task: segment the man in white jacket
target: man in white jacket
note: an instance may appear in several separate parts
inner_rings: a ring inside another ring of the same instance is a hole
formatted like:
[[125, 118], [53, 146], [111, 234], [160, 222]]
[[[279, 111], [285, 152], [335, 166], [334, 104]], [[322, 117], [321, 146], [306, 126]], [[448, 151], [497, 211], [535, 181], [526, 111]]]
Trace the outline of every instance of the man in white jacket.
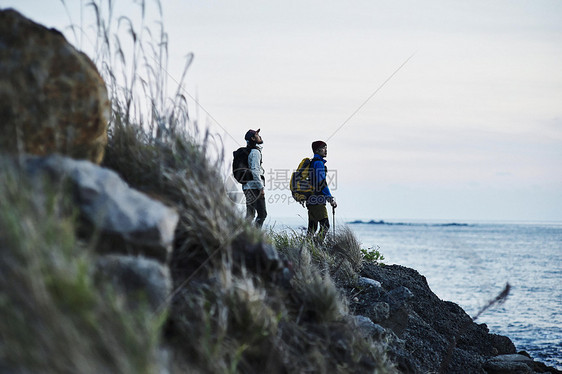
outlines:
[[259, 133], [260, 129], [257, 130], [248, 130], [244, 138], [247, 142], [247, 146], [250, 150], [248, 157], [248, 165], [252, 175], [252, 179], [244, 184], [242, 188], [246, 199], [246, 206], [247, 210], [246, 219], [253, 220], [257, 212], [255, 223], [257, 227], [262, 227], [267, 215], [265, 196], [265, 172], [262, 166], [262, 153], [261, 153], [263, 141]]

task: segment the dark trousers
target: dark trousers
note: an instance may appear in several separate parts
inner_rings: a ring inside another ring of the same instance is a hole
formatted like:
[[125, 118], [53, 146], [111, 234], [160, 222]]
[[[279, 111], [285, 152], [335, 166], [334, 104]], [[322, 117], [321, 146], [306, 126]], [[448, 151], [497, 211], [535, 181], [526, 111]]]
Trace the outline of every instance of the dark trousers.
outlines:
[[325, 204], [321, 204], [317, 205], [307, 205], [308, 213], [308, 228], [307, 235], [315, 235], [319, 225], [320, 227], [319, 235], [323, 237], [324, 234], [328, 232], [330, 227], [329, 222], [327, 210]]
[[256, 189], [249, 189], [243, 191], [246, 199], [246, 209], [247, 207], [246, 219], [253, 220], [257, 211], [257, 216], [255, 220], [255, 225], [261, 228], [267, 216], [265, 196], [260, 196], [260, 190]]
[[307, 234], [311, 236], [315, 234], [318, 228], [319, 225], [320, 227], [319, 235], [324, 235], [324, 234], [329, 232], [330, 225], [329, 224], [329, 220], [330, 219], [326, 218], [319, 221], [310, 221], [309, 219]]

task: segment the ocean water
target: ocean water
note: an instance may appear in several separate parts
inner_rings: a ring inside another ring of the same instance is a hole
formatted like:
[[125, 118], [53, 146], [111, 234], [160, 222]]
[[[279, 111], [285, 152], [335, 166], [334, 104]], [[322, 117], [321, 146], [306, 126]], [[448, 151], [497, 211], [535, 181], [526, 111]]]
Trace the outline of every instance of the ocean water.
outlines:
[[[384, 263], [401, 265], [415, 269], [426, 278], [431, 289], [441, 299], [457, 303], [472, 317], [500, 293], [509, 282], [511, 288], [509, 296], [503, 304], [493, 306], [478, 317], [476, 323], [485, 323], [491, 332], [507, 336], [513, 341], [518, 351], [525, 350], [535, 359], [562, 370], [562, 223], [475, 223], [453, 222], [396, 222], [348, 224], [362, 243], [364, 248], [378, 248], [385, 258]], [[304, 225], [293, 221], [286, 226], [294, 228]]]

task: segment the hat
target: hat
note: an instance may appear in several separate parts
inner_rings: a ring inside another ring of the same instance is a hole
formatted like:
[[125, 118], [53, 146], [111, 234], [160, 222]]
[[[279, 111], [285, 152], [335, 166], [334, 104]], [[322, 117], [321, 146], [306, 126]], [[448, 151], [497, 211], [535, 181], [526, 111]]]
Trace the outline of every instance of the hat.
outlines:
[[250, 130], [252, 129], [248, 130], [246, 134], [245, 135], [245, 139], [246, 141], [250, 141], [252, 137], [253, 137], [260, 132], [260, 129], [256, 130]]
[[312, 149], [314, 153], [317, 149], [327, 146], [327, 144], [323, 141], [314, 141], [312, 144]]

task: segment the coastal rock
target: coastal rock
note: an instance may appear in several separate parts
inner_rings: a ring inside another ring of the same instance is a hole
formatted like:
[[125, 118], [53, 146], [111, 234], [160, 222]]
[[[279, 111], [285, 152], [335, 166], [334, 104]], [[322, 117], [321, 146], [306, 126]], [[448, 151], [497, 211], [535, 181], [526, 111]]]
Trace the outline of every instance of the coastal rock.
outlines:
[[370, 336], [374, 336], [379, 337], [383, 335], [385, 331], [383, 327], [372, 322], [370, 318], [363, 316], [353, 316], [354, 321], [356, 325], [365, 337]]
[[46, 157], [31, 157], [26, 160], [27, 169], [30, 174], [40, 176], [46, 173], [52, 177], [70, 181], [83, 223], [84, 227], [81, 231], [89, 234], [96, 233], [100, 235], [96, 248], [99, 253], [120, 253], [142, 255], [156, 259], [162, 262], [167, 262], [171, 252], [175, 228], [179, 219], [176, 211], [150, 198], [138, 191], [131, 188], [114, 172], [96, 165], [88, 161], [80, 161], [56, 155]]
[[11, 153], [29, 153], [39, 155], [58, 153], [81, 159], [87, 159], [98, 164], [102, 161], [107, 138], [107, 128], [110, 110], [106, 86], [92, 61], [85, 55], [69, 44], [61, 33], [53, 29], [48, 29], [26, 18], [13, 9], [0, 10], [0, 151]]
[[257, 274], [272, 278], [275, 278], [278, 272], [282, 272], [285, 266], [275, 247], [267, 243], [262, 242], [254, 243], [243, 235], [241, 235], [234, 240], [233, 247], [235, 249], [233, 252], [235, 263], [242, 264], [248, 269]]
[[369, 278], [363, 277], [359, 277], [357, 284], [358, 286], [363, 288], [372, 287], [376, 289], [382, 289], [380, 282], [374, 280]]
[[[405, 366], [398, 368], [404, 372], [437, 372], [444, 366], [443, 372], [452, 373], [485, 373], [483, 357], [492, 357], [497, 354], [515, 354], [515, 347], [508, 338], [500, 338], [496, 335], [490, 334], [486, 326], [477, 324], [456, 304], [440, 300], [430, 289], [425, 278], [415, 270], [396, 265], [382, 267], [372, 264], [367, 264], [360, 275], [376, 280], [382, 284], [382, 293], [367, 292], [360, 295], [361, 303], [350, 305], [356, 314], [369, 315], [364, 311], [381, 302], [389, 304], [389, 315], [387, 319], [379, 322], [382, 326], [392, 330], [404, 344], [390, 343], [389, 354], [398, 363], [402, 362]], [[409, 348], [404, 351], [404, 345]]]
[[414, 295], [407, 287], [401, 286], [389, 291], [383, 296], [383, 300], [388, 304], [391, 310], [395, 310], [400, 309], [405, 307], [406, 302], [414, 297]]
[[533, 374], [534, 372], [531, 368], [533, 360], [525, 356], [517, 354], [512, 354], [508, 355], [504, 355], [495, 357], [488, 359], [484, 365], [485, 370], [490, 374], [507, 374], [512, 373], [529, 374]]
[[378, 323], [387, 320], [390, 316], [390, 307], [388, 303], [384, 302], [376, 302], [372, 304], [371, 309], [371, 313], [369, 313], [369, 316], [373, 322]]
[[160, 312], [165, 310], [168, 303], [168, 298], [171, 292], [171, 279], [168, 268], [157, 262], [148, 258], [118, 255], [106, 255], [101, 257], [96, 261], [97, 277], [109, 280], [117, 290], [121, 292], [126, 298], [129, 305], [134, 309], [141, 303], [147, 302], [153, 312]]
[[526, 354], [526, 352], [522, 352], [518, 354], [508, 354], [490, 358], [486, 360], [484, 367], [488, 374], [500, 374], [523, 373], [541, 373], [560, 374], [562, 371], [547, 366], [543, 363], [535, 361]]
[[[539, 373], [562, 373], [558, 370], [533, 360], [523, 353], [517, 354], [513, 342], [507, 337], [490, 333], [486, 325], [476, 323], [457, 304], [441, 300], [431, 291], [425, 278], [416, 271], [399, 265], [381, 266], [366, 263], [360, 275], [381, 282], [382, 288], [376, 292], [368, 288], [357, 294], [357, 290], [353, 288], [352, 293], [357, 301], [350, 301], [350, 308], [357, 315], [366, 316], [386, 328], [383, 340], [387, 342], [387, 353], [402, 373], [451, 373], [455, 374], [478, 373], [486, 374]], [[372, 310], [379, 308], [382, 310], [388, 308], [388, 313], [377, 313]]]

